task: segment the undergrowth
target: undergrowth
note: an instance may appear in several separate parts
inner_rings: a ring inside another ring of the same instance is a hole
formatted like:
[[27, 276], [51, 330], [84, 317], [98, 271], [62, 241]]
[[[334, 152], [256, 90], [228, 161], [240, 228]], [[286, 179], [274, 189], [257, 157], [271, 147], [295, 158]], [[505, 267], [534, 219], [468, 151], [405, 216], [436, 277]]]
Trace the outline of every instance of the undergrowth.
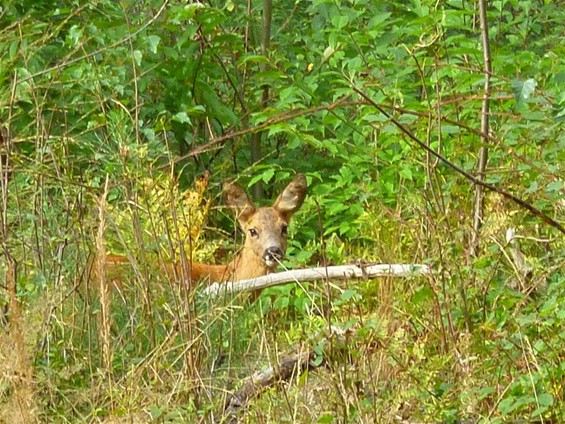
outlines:
[[[251, 376], [298, 352], [312, 353], [310, 369], [262, 389], [245, 404], [238, 418], [243, 422], [385, 423], [390, 422], [565, 422], [565, 241], [563, 237], [565, 141], [563, 11], [554, 1], [486, 1], [492, 71], [490, 93], [485, 93], [484, 49], [476, 2], [398, 1], [281, 1], [274, 4], [272, 45], [268, 52], [259, 44], [263, 2], [120, 1], [7, 1], [0, 5], [0, 272], [0, 423], [137, 422], [180, 423], [227, 421], [223, 407]], [[237, 251], [243, 236], [219, 195], [222, 181], [236, 179], [264, 205], [299, 171], [308, 177], [308, 197], [289, 228], [286, 268], [346, 264], [397, 263], [430, 265], [432, 275], [343, 281], [297, 282], [264, 290], [256, 301], [246, 293], [212, 299], [203, 295], [204, 282], [190, 284], [184, 276], [191, 260], [225, 264]], [[478, 232], [474, 224], [476, 186], [468, 177], [497, 190], [486, 192]], [[480, 130], [485, 96], [489, 99], [489, 131]], [[489, 150], [486, 171], [477, 171], [479, 151]]]

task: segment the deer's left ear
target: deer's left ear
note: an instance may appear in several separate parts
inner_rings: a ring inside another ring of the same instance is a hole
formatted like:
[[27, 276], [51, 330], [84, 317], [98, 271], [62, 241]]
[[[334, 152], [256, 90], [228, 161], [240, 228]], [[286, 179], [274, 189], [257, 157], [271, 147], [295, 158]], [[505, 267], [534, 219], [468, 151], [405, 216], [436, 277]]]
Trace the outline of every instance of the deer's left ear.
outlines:
[[233, 182], [226, 182], [223, 186], [223, 192], [225, 199], [226, 205], [235, 210], [238, 220], [242, 222], [246, 222], [256, 209], [253, 203], [242, 188], [237, 184]]
[[273, 206], [273, 208], [279, 212], [287, 222], [291, 217], [302, 205], [306, 196], [307, 186], [307, 182], [305, 176], [302, 174], [297, 174], [294, 178], [278, 197]]

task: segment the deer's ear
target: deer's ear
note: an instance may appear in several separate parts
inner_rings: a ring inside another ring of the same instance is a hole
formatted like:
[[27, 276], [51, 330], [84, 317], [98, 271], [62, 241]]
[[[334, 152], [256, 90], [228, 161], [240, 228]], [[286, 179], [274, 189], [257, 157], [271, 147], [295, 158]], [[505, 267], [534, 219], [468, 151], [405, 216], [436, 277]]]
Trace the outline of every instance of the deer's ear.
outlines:
[[302, 174], [297, 174], [294, 178], [278, 197], [273, 206], [273, 208], [281, 214], [287, 222], [291, 217], [302, 205], [306, 196], [307, 186], [307, 182], [305, 176]]
[[256, 209], [253, 203], [243, 189], [239, 185], [234, 182], [225, 182], [223, 185], [223, 193], [225, 198], [225, 202], [227, 206], [235, 210], [237, 217], [240, 222], [246, 222]]

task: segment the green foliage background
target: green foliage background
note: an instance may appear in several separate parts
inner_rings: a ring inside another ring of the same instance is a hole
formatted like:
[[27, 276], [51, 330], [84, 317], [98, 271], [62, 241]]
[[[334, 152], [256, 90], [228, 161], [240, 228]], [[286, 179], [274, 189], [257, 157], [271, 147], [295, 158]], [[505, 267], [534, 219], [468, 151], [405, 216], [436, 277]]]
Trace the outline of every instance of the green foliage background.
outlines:
[[[193, 422], [217, 419], [227, 391], [236, 389], [241, 379], [299, 346], [313, 346], [330, 324], [353, 330], [346, 346], [319, 347], [329, 366], [263, 394], [245, 411], [248, 422], [352, 422], [439, 421], [504, 422], [521, 419], [559, 422], [564, 420], [565, 260], [563, 235], [499, 195], [488, 193], [478, 256], [470, 255], [474, 185], [420, 148], [355, 90], [361, 91], [429, 146], [465, 170], [474, 174], [481, 142], [480, 115], [484, 83], [484, 64], [476, 2], [458, 1], [274, 1], [272, 44], [268, 57], [260, 53], [262, 2], [118, 1], [6, 1], [0, 8], [0, 111], [3, 170], [2, 270], [7, 277], [0, 294], [6, 313], [2, 339], [1, 419], [12, 423], [22, 399], [29, 401], [27, 416], [45, 422], [91, 422], [104, 419], [165, 422]], [[565, 103], [565, 11], [556, 1], [506, 0], [487, 3], [493, 69], [488, 164], [485, 180], [513, 193], [564, 225]], [[204, 206], [205, 200], [184, 202], [162, 179], [167, 177], [184, 190], [207, 171], [211, 182], [204, 196], [218, 206], [220, 181], [236, 177], [250, 188], [261, 182], [272, 199], [296, 171], [307, 174], [310, 184], [309, 197], [292, 225], [288, 265], [295, 267], [355, 261], [431, 264], [435, 276], [428, 278], [293, 285], [269, 289], [252, 305], [239, 298], [216, 306], [163, 274], [163, 265], [185, 248], [201, 259], [213, 261], [232, 248], [230, 215]], [[126, 255], [135, 266], [128, 285], [112, 302], [112, 363], [103, 364], [99, 336], [100, 302], [81, 289], [89, 279], [99, 223], [97, 204], [107, 182], [109, 204], [106, 243], [110, 252]], [[23, 334], [31, 382], [28, 396], [15, 378], [13, 339], [16, 331]], [[9, 257], [17, 264], [17, 297], [24, 313], [16, 327], [8, 291]], [[253, 164], [250, 158], [249, 138], [261, 130], [263, 161]], [[181, 227], [198, 229], [196, 237], [186, 248]], [[519, 236], [512, 245], [505, 237], [510, 227]], [[529, 273], [525, 274], [515, 254], [518, 249]], [[269, 88], [268, 103], [262, 101], [265, 86]]]

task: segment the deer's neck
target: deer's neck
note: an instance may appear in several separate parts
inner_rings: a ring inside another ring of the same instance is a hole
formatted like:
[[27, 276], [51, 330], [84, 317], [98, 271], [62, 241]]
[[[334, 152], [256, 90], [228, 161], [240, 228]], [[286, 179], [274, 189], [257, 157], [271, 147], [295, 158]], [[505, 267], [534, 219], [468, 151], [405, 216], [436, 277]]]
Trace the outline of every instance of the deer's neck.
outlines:
[[203, 279], [207, 279], [210, 283], [217, 282], [236, 281], [259, 277], [268, 274], [271, 270], [267, 267], [262, 258], [256, 256], [251, 249], [244, 247], [236, 256], [232, 261], [225, 265], [212, 265], [194, 262], [191, 265], [191, 280], [196, 281]]
[[266, 265], [263, 259], [254, 254], [251, 249], [244, 247], [237, 255], [227, 266], [232, 273], [234, 281], [259, 277], [268, 274], [271, 270]]

